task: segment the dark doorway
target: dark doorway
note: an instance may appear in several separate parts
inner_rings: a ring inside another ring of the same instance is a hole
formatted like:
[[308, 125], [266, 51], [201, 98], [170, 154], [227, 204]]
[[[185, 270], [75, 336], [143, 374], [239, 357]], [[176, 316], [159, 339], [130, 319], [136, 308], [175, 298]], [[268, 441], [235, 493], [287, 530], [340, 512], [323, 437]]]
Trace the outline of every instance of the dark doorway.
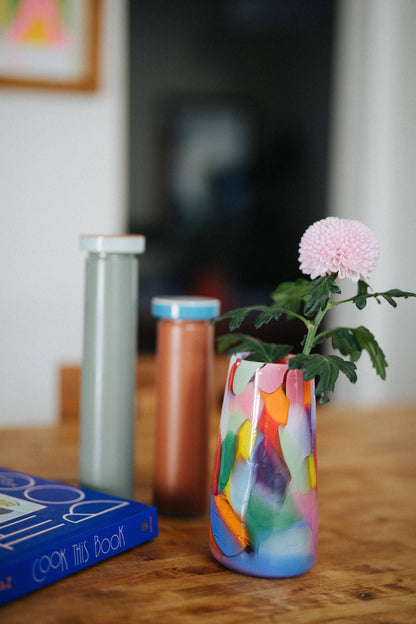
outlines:
[[237, 306], [268, 302], [268, 295], [280, 281], [298, 278], [297, 245], [307, 225], [327, 215], [326, 198], [332, 50], [336, 3], [329, 0], [160, 0], [130, 1], [129, 232], [147, 235], [147, 251], [140, 261], [140, 351], [154, 349], [154, 322], [150, 317], [150, 297], [157, 295], [193, 293], [220, 297], [223, 311]]

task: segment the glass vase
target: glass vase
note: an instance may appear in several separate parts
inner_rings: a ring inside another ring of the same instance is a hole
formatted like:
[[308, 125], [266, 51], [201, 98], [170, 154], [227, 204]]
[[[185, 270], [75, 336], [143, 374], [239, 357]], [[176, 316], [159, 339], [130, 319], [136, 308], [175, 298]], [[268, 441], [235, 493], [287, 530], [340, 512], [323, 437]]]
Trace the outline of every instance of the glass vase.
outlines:
[[286, 362], [272, 364], [250, 361], [242, 354], [231, 357], [224, 397], [210, 493], [210, 548], [213, 555], [221, 564], [240, 573], [264, 577], [290, 577], [305, 573], [314, 565], [317, 553], [318, 513], [316, 464], [316, 406], [313, 380], [304, 382], [300, 370], [289, 370]]

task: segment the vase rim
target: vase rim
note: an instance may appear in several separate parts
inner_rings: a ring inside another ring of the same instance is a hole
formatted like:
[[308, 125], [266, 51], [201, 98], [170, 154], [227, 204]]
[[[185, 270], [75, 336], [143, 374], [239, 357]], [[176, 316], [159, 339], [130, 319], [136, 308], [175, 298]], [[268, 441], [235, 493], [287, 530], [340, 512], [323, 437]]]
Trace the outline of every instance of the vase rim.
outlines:
[[250, 352], [238, 352], [240, 353], [233, 354], [231, 359], [235, 358], [233, 359], [234, 363], [237, 359], [241, 359], [241, 363], [254, 364], [258, 364], [259, 367], [264, 365], [271, 366], [279, 366], [279, 367], [283, 366], [288, 368], [287, 360], [296, 356], [293, 354], [289, 354], [284, 360], [280, 360], [276, 362], [267, 362], [256, 360], [247, 360], [248, 355], [250, 355]]

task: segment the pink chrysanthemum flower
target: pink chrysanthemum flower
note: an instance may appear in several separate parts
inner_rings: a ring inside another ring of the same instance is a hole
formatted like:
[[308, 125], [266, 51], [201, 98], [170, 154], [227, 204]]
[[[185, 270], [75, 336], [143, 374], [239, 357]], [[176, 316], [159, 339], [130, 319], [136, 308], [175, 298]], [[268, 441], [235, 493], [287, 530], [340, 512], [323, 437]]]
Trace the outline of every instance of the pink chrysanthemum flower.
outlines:
[[306, 230], [301, 239], [299, 249], [299, 256], [300, 268], [303, 273], [310, 275], [311, 279], [337, 272], [340, 279], [348, 278], [355, 282], [359, 280], [366, 280], [376, 266], [379, 254], [378, 242], [373, 233], [368, 227], [359, 221], [334, 217], [329, 217], [314, 223]]

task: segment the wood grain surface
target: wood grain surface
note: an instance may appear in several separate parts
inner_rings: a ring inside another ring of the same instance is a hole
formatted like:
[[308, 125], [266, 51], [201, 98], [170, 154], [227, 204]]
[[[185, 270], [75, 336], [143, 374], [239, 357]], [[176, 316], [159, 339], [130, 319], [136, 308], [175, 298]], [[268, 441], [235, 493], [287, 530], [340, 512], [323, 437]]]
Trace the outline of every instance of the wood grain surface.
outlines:
[[[416, 623], [416, 406], [389, 406], [375, 410], [347, 410], [330, 406], [318, 407], [318, 468], [320, 511], [320, 530], [318, 560], [314, 568], [303, 576], [290, 579], [261, 579], [240, 575], [224, 568], [211, 557], [208, 547], [208, 518], [182, 519], [159, 517], [160, 537], [0, 608], [0, 622], [6, 624], [33, 622], [70, 624], [119, 623], [196, 623], [235, 624], [261, 622], [316, 624], [326, 622], [346, 624], [352, 622], [397, 624]], [[0, 429], [0, 465], [73, 484], [77, 484], [79, 435], [77, 394], [79, 383], [79, 369], [69, 366], [64, 373], [66, 389], [61, 398], [62, 421], [55, 427]], [[153, 359], [145, 358], [138, 366], [136, 466], [136, 499], [152, 503], [155, 395]], [[211, 418], [210, 457], [212, 462], [220, 411], [220, 403], [227, 365], [220, 357], [216, 363], [215, 393]]]

